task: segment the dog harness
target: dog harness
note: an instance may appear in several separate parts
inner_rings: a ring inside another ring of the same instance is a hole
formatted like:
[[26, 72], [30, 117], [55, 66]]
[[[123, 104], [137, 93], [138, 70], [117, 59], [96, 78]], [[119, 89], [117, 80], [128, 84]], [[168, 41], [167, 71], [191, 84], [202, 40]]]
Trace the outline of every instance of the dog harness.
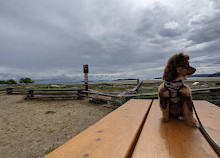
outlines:
[[164, 85], [169, 91], [170, 97], [170, 101], [173, 103], [178, 103], [180, 100], [180, 98], [178, 94], [179, 94], [179, 91], [184, 84], [183, 84], [182, 80], [178, 81], [174, 81], [168, 82], [170, 81], [164, 81]]

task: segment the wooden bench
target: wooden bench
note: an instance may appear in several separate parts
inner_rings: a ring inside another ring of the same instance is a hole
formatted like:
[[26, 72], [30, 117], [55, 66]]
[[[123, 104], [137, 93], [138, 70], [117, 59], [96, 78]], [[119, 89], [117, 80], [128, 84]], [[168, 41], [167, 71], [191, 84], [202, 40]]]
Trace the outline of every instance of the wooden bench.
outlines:
[[[132, 158], [151, 158], [158, 157], [167, 158], [196, 157], [203, 158], [211, 157], [216, 158], [218, 157], [217, 153], [209, 143], [200, 131], [199, 129], [188, 126], [183, 122], [172, 119], [167, 123], [161, 123], [161, 112], [158, 100], [150, 100], [132, 99], [99, 121], [52, 152], [44, 157], [47, 158]], [[206, 101], [194, 101], [195, 106], [201, 121], [203, 122], [204, 127], [217, 144], [220, 144], [220, 123], [216, 120], [220, 120], [220, 108]]]

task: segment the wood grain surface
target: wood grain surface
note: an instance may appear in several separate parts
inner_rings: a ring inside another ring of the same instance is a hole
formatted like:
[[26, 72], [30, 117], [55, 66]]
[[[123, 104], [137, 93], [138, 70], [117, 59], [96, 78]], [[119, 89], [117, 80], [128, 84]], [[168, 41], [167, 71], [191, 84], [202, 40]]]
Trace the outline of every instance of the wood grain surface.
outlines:
[[162, 114], [160, 109], [158, 100], [154, 100], [146, 121], [141, 134], [134, 151], [132, 158], [143, 158], [147, 157], [152, 158], [217, 158], [218, 156], [204, 137], [201, 133], [199, 129], [186, 125], [184, 122], [173, 119], [166, 123], [161, 122], [161, 118]]

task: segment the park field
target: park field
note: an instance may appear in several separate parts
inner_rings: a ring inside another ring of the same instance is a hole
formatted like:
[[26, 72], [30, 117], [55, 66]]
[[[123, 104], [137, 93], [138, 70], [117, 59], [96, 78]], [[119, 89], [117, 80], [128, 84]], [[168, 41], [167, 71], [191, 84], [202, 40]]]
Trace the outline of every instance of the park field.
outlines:
[[[111, 105], [107, 106], [102, 104], [91, 103], [89, 99], [71, 100], [26, 100], [24, 95], [8, 95], [0, 90], [0, 154], [0, 158], [13, 158], [22, 157], [27, 158], [38, 157], [42, 157], [55, 149], [90, 126], [114, 110]], [[133, 88], [137, 86], [137, 80], [121, 80], [119, 81], [89, 82], [89, 89], [101, 92], [110, 92], [119, 93]], [[192, 88], [190, 89], [197, 89], [213, 87], [219, 87], [220, 79], [219, 77], [215, 78], [191, 78], [184, 82]], [[144, 80], [138, 94], [145, 93], [152, 93], [157, 92], [159, 86], [162, 82], [162, 80]], [[42, 85], [36, 84], [31, 85], [0, 86], [0, 89], [10, 88], [8, 87], [33, 88], [46, 87], [51, 88], [51, 85], [47, 84]], [[62, 88], [84, 88], [84, 83], [75, 83], [73, 84], [56, 84]], [[206, 95], [206, 96], [193, 97], [194, 99], [207, 100], [215, 104], [220, 105], [218, 100], [213, 101], [212, 98]], [[140, 99], [145, 97], [139, 97]], [[195, 85], [193, 84], [199, 82]]]

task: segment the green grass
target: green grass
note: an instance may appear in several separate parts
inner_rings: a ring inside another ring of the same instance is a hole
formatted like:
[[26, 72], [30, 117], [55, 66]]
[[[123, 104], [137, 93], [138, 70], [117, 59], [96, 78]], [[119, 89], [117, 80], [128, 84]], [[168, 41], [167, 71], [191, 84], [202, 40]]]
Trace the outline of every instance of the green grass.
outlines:
[[218, 106], [220, 106], [220, 99], [213, 99], [211, 96], [207, 95], [203, 95], [201, 96], [193, 96], [193, 100], [205, 100], [210, 102]]
[[138, 94], [147, 93], [153, 93], [158, 92], [157, 88], [156, 90], [154, 89], [150, 90], [140, 89], [138, 93]]
[[56, 148], [54, 144], [49, 148], [49, 149], [44, 152], [47, 154], [48, 154], [55, 150]]
[[53, 111], [49, 111], [51, 110], [47, 111], [46, 110], [45, 114], [53, 114], [57, 112]]
[[107, 84], [91, 84], [90, 86], [89, 84], [89, 89], [91, 89], [102, 92], [118, 92], [123, 91], [127, 89], [131, 89], [134, 88], [135, 85], [127, 85], [129, 86], [125, 85], [127, 86], [123, 85], [119, 85]]

